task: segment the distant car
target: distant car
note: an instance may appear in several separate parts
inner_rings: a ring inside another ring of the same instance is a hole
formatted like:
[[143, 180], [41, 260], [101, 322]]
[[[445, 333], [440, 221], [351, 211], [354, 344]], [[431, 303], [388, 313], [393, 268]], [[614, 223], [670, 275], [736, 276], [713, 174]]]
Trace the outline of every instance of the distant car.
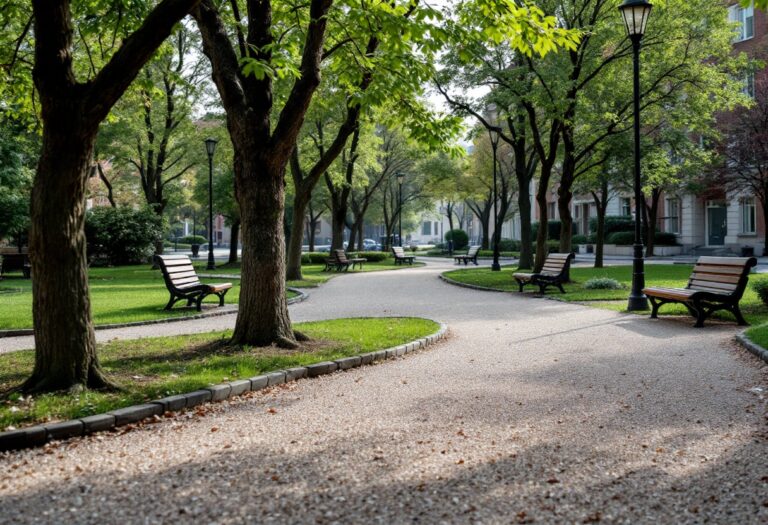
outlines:
[[380, 251], [381, 249], [381, 245], [372, 239], [363, 239], [363, 249], [366, 251]]

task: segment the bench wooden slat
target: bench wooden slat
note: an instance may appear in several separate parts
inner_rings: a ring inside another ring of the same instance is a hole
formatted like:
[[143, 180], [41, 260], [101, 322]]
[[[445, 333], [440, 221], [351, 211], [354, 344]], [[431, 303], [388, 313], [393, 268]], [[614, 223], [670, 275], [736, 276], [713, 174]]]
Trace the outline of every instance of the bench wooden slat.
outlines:
[[188, 285], [192, 283], [197, 284], [201, 283], [200, 282], [197, 276], [192, 276], [188, 277], [179, 279], [173, 279], [173, 284], [178, 287]]
[[182, 266], [186, 266], [187, 265], [191, 266], [191, 262], [188, 258], [185, 260], [179, 259], [175, 259], [171, 260], [166, 263], [165, 264], [166, 267]]
[[730, 283], [719, 283], [703, 281], [697, 281], [689, 283], [688, 289], [696, 290], [709, 291], [718, 291], [716, 292], [729, 295], [736, 291], [737, 286]]
[[182, 274], [174, 274], [169, 276], [169, 277], [172, 281], [173, 282], [178, 282], [183, 279], [184, 279], [191, 277], [195, 277], [193, 278], [197, 279], [197, 274], [194, 272], [186, 272]]
[[753, 258], [747, 257], [725, 257], [701, 256], [697, 262], [697, 264], [732, 266], [743, 268], [748, 265]]
[[741, 276], [737, 275], [731, 275], [711, 274], [699, 272], [695, 272], [690, 276], [690, 281], [698, 280], [699, 281], [717, 282], [722, 283], [728, 283], [736, 285], [741, 280]]
[[190, 266], [177, 266], [169, 268], [168, 269], [168, 274], [171, 275], [176, 275], [184, 273], [195, 272], [195, 271], [194, 267]]
[[735, 275], [740, 276], [743, 272], [743, 267], [730, 266], [712, 265], [700, 265], [698, 264], [694, 266], [693, 272], [697, 272], [708, 273], [719, 275]]

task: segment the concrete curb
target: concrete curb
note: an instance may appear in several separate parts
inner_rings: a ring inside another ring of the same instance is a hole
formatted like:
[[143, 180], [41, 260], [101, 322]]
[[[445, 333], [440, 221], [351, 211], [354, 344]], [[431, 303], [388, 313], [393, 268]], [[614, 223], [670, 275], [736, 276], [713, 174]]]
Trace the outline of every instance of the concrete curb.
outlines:
[[219, 402], [252, 391], [258, 391], [272, 386], [305, 378], [312, 378], [354, 368], [397, 357], [425, 348], [445, 338], [447, 333], [447, 325], [440, 323], [440, 327], [437, 332], [406, 344], [377, 351], [299, 367], [276, 371], [249, 378], [211, 386], [185, 394], [176, 395], [152, 401], [148, 403], [117, 409], [104, 414], [95, 415], [73, 420], [39, 425], [0, 433], [0, 452], [34, 447], [43, 445], [50, 441], [82, 436], [134, 423], [170, 412], [179, 411], [209, 402]]
[[508, 293], [512, 291], [509, 291], [476, 285], [469, 284], [456, 281], [445, 276], [441, 273], [439, 276], [440, 280], [452, 285], [465, 288], [476, 290], [503, 293]]
[[753, 342], [747, 337], [745, 331], [735, 335], [735, 340], [750, 352], [768, 364], [768, 350], [757, 344]]
[[[237, 313], [238, 309], [236, 305], [231, 305], [231, 308], [224, 307], [225, 309], [187, 316], [173, 317], [143, 321], [109, 324], [96, 325], [94, 330], [102, 330], [169, 323], [190, 321], [233, 314]], [[18, 329], [14, 330], [0, 330], [0, 338], [26, 336], [34, 335], [33, 329]], [[310, 295], [298, 288], [286, 288], [298, 294], [297, 296], [287, 299], [287, 304], [290, 305], [305, 301]]]

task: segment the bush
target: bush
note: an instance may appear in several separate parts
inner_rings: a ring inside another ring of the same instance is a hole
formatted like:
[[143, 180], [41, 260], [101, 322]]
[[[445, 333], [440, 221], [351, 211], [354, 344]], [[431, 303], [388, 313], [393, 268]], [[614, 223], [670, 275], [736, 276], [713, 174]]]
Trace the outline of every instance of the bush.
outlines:
[[198, 244], [200, 245], [205, 244], [209, 241], [203, 236], [199, 235], [191, 235], [180, 238], [179, 241], [180, 243], [189, 244], [189, 245], [194, 244]]
[[445, 236], [446, 241], [453, 241], [453, 250], [459, 250], [466, 247], [468, 245], [469, 239], [468, 234], [462, 230], [458, 229], [454, 229], [447, 232]]
[[768, 306], [768, 280], [757, 280], [752, 283], [752, 288], [757, 294], [763, 303], [764, 305]]
[[[609, 244], [624, 245], [634, 245], [634, 232], [630, 231], [615, 232], [606, 237], [606, 242]], [[654, 236], [654, 244], [660, 246], [673, 246], [677, 244], [677, 239], [674, 234], [665, 232], [656, 232]], [[645, 240], [645, 235], [643, 235], [643, 239]]]
[[[633, 231], [634, 227], [634, 220], [628, 216], [605, 216], [605, 234], [606, 238], [612, 233], [618, 232]], [[589, 228], [591, 232], [597, 232], [597, 217], [591, 217], [589, 223]]]
[[[515, 251], [500, 251], [500, 257], [515, 257], [519, 256], [519, 252]], [[481, 250], [477, 253], [479, 257], [493, 257], [493, 250]]]
[[614, 279], [610, 278], [604, 278], [596, 277], [590, 279], [584, 283], [583, 287], [586, 289], [596, 289], [615, 290], [619, 290], [625, 287], [621, 283]]
[[583, 235], [574, 235], [572, 238], [572, 245], [582, 244], [586, 244], [589, 242], [587, 236]]
[[348, 256], [353, 257], [359, 257], [366, 258], [368, 262], [380, 262], [386, 260], [391, 257], [391, 254], [387, 252], [373, 251], [364, 251], [360, 252], [353, 252], [348, 254]]
[[[548, 228], [548, 240], [560, 240], [561, 234], [562, 224], [560, 220], [549, 220], [547, 224]], [[537, 238], [539, 224], [537, 221], [532, 224], [532, 236], [535, 242], [536, 236]], [[572, 234], [576, 233], [576, 226], [575, 221], [572, 225]]]
[[654, 236], [654, 244], [660, 246], [673, 246], [677, 245], [677, 239], [676, 235], [672, 233], [662, 232], [656, 232]]
[[89, 257], [106, 257], [112, 265], [139, 264], [145, 262], [154, 250], [154, 242], [162, 237], [163, 231], [163, 219], [147, 208], [137, 210], [127, 207], [114, 208], [110, 207], [99, 207], [87, 213], [85, 227]]
[[559, 251], [559, 240], [548, 240], [547, 243], [548, 253], [558, 253]]
[[520, 242], [516, 240], [506, 239], [501, 239], [499, 242], [499, 247], [500, 251], [520, 251]]
[[330, 257], [330, 253], [326, 252], [307, 252], [302, 254], [301, 260], [302, 264], [325, 264], [326, 260]]

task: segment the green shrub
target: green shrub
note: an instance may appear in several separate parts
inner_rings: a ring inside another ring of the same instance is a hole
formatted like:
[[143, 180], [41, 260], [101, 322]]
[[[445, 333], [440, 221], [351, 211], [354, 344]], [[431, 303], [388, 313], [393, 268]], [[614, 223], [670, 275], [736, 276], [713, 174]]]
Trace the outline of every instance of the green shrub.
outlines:
[[348, 256], [353, 257], [359, 257], [366, 258], [368, 262], [378, 262], [383, 261], [391, 257], [391, 254], [387, 252], [373, 251], [364, 251], [360, 252], [353, 252], [348, 254]]
[[[519, 256], [519, 252], [515, 251], [500, 251], [500, 257], [515, 257]], [[479, 257], [493, 257], [493, 250], [481, 250], [477, 253]]]
[[209, 241], [203, 236], [199, 235], [191, 235], [180, 238], [179, 241], [180, 243], [189, 244], [189, 245], [194, 244], [198, 244], [200, 245], [205, 244]]
[[[624, 245], [634, 245], [634, 232], [630, 231], [621, 231], [619, 232], [615, 232], [606, 237], [606, 242], [609, 244]], [[656, 232], [654, 236], [654, 244], [661, 246], [673, 246], [677, 244], [677, 239], [674, 234], [665, 232]], [[645, 242], [645, 235], [643, 235], [643, 239]]]
[[768, 306], [768, 280], [757, 280], [752, 282], [751, 287], [757, 294], [763, 303], [764, 305]]
[[520, 242], [516, 240], [506, 239], [501, 239], [499, 242], [499, 249], [502, 251], [520, 251]]
[[[562, 224], [560, 220], [550, 220], [547, 222], [548, 230], [548, 240], [560, 240], [561, 234]], [[535, 241], [538, 232], [539, 222], [534, 222], [532, 225], [532, 236]], [[576, 233], [576, 224], [572, 222], [572, 234]]]
[[606, 244], [625, 245], [630, 245], [634, 244], [634, 233], [631, 231], [618, 231], [606, 236]]
[[586, 244], [589, 242], [587, 236], [583, 235], [574, 235], [572, 238], [572, 245], [582, 244]]
[[104, 257], [113, 265], [139, 264], [147, 261], [153, 250], [155, 241], [161, 239], [163, 232], [163, 219], [147, 208], [137, 210], [127, 207], [114, 208], [110, 207], [99, 207], [87, 212], [85, 227], [89, 257]]
[[586, 289], [596, 289], [615, 290], [619, 290], [623, 288], [623, 286], [620, 282], [616, 280], [611, 278], [602, 277], [596, 277], [588, 280], [584, 283], [583, 287]]
[[446, 241], [453, 241], [453, 250], [459, 250], [466, 247], [468, 245], [469, 239], [468, 234], [462, 230], [458, 229], [454, 229], [447, 232], [445, 236]]
[[[629, 231], [633, 231], [634, 227], [634, 220], [629, 216], [605, 216], [605, 234], [607, 239], [609, 234], [617, 232]], [[591, 217], [589, 223], [589, 228], [592, 233], [597, 231], [597, 217]]]
[[547, 243], [548, 253], [558, 253], [559, 251], [559, 240], [548, 240]]
[[655, 245], [664, 246], [673, 246], [677, 245], [677, 238], [675, 234], [666, 232], [656, 232], [654, 236], [654, 241]]
[[326, 260], [330, 257], [330, 252], [307, 252], [302, 254], [301, 260], [302, 264], [325, 264]]

